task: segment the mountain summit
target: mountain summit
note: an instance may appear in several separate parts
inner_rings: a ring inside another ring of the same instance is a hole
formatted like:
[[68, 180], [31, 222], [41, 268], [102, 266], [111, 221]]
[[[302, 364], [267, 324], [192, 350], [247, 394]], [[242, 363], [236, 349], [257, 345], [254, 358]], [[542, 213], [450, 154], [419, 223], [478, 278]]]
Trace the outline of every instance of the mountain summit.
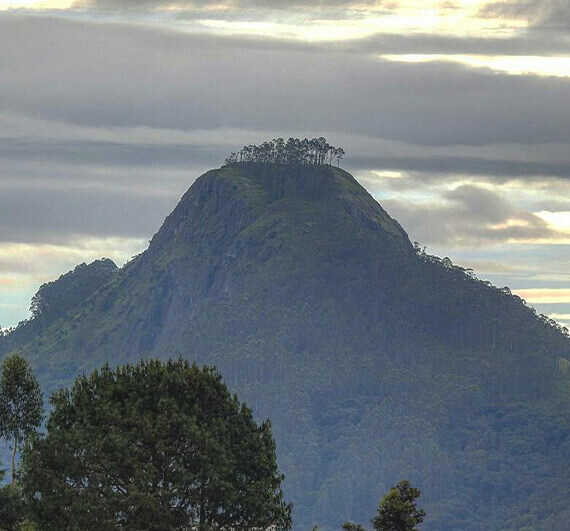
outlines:
[[420, 251], [411, 244], [405, 232], [349, 173], [329, 165], [297, 165], [231, 161], [225, 167], [207, 172], [194, 183], [154, 237], [147, 250], [111, 276], [96, 292], [74, 305], [32, 339], [24, 333], [0, 338], [0, 351], [20, 348], [29, 356], [47, 390], [68, 383], [79, 373], [89, 371], [105, 362], [122, 363], [149, 356], [181, 357], [218, 366], [230, 387], [261, 416], [272, 420], [288, 500], [294, 502], [294, 521], [299, 530], [319, 523], [323, 529], [338, 529], [344, 520], [365, 521], [373, 514], [381, 494], [403, 477], [422, 489], [422, 501], [427, 513], [424, 530], [555, 528], [564, 518], [570, 491], [569, 338], [554, 322], [538, 315], [519, 298], [477, 279], [471, 272]]

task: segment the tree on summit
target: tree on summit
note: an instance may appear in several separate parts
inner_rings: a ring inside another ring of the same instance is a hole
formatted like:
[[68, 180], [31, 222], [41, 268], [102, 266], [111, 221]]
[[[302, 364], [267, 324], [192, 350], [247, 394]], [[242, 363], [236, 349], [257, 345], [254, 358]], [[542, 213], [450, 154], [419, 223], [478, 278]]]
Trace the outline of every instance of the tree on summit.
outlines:
[[337, 165], [340, 166], [340, 162], [345, 155], [345, 153], [343, 149], [341, 148], [335, 148], [333, 154], [334, 157], [337, 161]]
[[78, 378], [70, 390], [58, 390], [51, 398], [53, 409], [47, 423], [47, 434], [33, 442], [24, 454], [23, 492], [40, 529], [191, 529], [199, 531], [214, 529], [289, 529], [291, 525], [291, 506], [284, 502], [281, 487], [283, 476], [278, 473], [274, 443], [269, 422], [255, 423], [251, 410], [230, 393], [216, 370], [208, 367], [200, 368], [181, 359], [164, 363], [158, 360], [143, 361], [136, 365], [126, 365], [113, 370], [107, 366], [87, 377]]
[[301, 165], [320, 165], [331, 164], [334, 158], [338, 165], [345, 154], [344, 149], [331, 146], [323, 136], [318, 138], [308, 139], [289, 138], [286, 142], [282, 137], [257, 145], [244, 146], [239, 152], [233, 152], [225, 161], [226, 166], [237, 163], [267, 163]]

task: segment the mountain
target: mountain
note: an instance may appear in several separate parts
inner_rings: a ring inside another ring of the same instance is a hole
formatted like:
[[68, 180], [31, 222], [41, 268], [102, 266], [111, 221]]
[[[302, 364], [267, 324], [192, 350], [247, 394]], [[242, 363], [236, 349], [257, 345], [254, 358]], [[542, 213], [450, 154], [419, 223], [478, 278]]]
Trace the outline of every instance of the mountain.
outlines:
[[345, 520], [368, 522], [384, 492], [403, 477], [422, 490], [421, 506], [428, 512], [423, 530], [564, 529], [570, 497], [570, 341], [565, 330], [527, 306], [521, 299], [476, 278], [470, 271], [424, 253], [410, 242], [404, 230], [347, 172], [330, 166], [234, 163], [206, 173], [193, 184], [142, 254], [111, 275], [96, 291], [65, 309], [33, 337], [10, 334], [0, 342], [0, 353], [19, 347], [35, 366], [45, 390], [68, 384], [78, 373], [90, 371], [105, 362], [125, 363], [149, 356], [182, 357], [218, 366], [230, 387], [263, 418], [271, 418], [288, 500], [293, 502], [295, 523], [299, 530], [319, 523], [323, 529], [338, 529]]

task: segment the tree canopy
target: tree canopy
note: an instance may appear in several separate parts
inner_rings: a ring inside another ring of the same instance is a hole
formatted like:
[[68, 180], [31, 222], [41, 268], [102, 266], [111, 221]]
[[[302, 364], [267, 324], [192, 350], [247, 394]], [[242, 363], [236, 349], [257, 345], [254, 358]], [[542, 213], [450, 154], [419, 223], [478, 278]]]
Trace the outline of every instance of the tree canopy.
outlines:
[[88, 265], [84, 263], [76, 266], [74, 270], [60, 276], [57, 280], [42, 284], [31, 300], [30, 310], [34, 318], [41, 318], [49, 321], [61, 316], [72, 307], [89, 296], [105, 283], [119, 270], [112, 260], [103, 258]]
[[163, 362], [151, 360], [112, 369], [107, 366], [87, 377], [78, 377], [71, 389], [54, 392], [51, 399], [53, 410], [48, 420], [46, 435], [33, 441], [24, 456], [23, 490], [38, 524], [42, 529], [86, 528], [157, 529], [267, 529], [290, 529], [292, 508], [284, 502], [281, 487], [283, 476], [278, 473], [273, 439], [269, 421], [257, 425], [249, 408], [231, 395], [215, 368], [193, 366], [184, 360]]
[[[417, 531], [416, 525], [422, 522], [425, 516], [425, 512], [417, 507], [416, 500], [420, 497], [421, 493], [419, 489], [410, 486], [409, 480], [402, 480], [385, 495], [380, 502], [376, 516], [372, 521], [374, 531]], [[367, 531], [362, 525], [351, 522], [345, 522], [342, 526], [343, 531]]]
[[282, 137], [261, 144], [244, 146], [239, 152], [234, 152], [225, 160], [226, 165], [243, 162], [256, 162], [301, 165], [318, 165], [331, 164], [335, 159], [338, 165], [345, 154], [344, 149], [331, 146], [323, 136], [318, 138], [308, 139], [289, 138], [286, 142]]
[[425, 512], [417, 507], [416, 500], [420, 497], [421, 493], [419, 489], [410, 486], [409, 480], [402, 480], [396, 486], [391, 488], [387, 494], [381, 500], [377, 515], [373, 521], [374, 531], [413, 531], [417, 529], [417, 524], [421, 523], [425, 516]]
[[27, 361], [20, 354], [16, 353], [5, 358], [0, 369], [0, 435], [11, 442], [12, 446], [11, 477], [12, 487], [16, 481], [16, 454], [19, 448], [26, 442], [39, 426], [42, 420], [43, 402], [39, 385]]
[[[18, 488], [15, 488], [11, 485], [5, 485], [0, 487], [0, 531], [8, 531], [17, 530], [22, 531], [22, 524], [25, 517], [25, 508]], [[0, 484], [4, 479], [5, 471], [0, 469]]]

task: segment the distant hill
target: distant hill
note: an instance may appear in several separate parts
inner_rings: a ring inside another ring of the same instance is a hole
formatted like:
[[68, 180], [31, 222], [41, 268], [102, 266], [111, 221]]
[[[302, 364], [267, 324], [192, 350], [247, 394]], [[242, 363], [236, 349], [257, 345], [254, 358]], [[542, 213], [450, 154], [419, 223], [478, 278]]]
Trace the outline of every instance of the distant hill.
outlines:
[[60, 276], [57, 280], [43, 284], [32, 298], [30, 309], [33, 317], [20, 323], [5, 339], [4, 350], [17, 347], [33, 339], [51, 325], [93, 294], [115, 274], [120, 270], [113, 261], [106, 257], [88, 264], [82, 263], [69, 272]]
[[347, 173], [331, 166], [233, 163], [200, 176], [153, 238], [148, 250], [108, 277], [92, 295], [61, 303], [62, 311], [34, 337], [16, 332], [1, 340], [0, 351], [21, 348], [34, 365], [46, 390], [68, 384], [79, 372], [90, 371], [104, 362], [122, 363], [148, 356], [179, 356], [218, 366], [230, 387], [262, 417], [271, 417], [288, 500], [293, 502], [297, 529], [319, 524], [325, 529], [338, 529], [345, 520], [366, 522], [374, 513], [381, 494], [403, 477], [422, 490], [421, 506], [428, 512], [423, 530], [559, 529], [570, 498], [569, 338], [564, 330], [532, 310], [519, 298], [475, 278], [471, 272], [415, 249], [400, 225]]

